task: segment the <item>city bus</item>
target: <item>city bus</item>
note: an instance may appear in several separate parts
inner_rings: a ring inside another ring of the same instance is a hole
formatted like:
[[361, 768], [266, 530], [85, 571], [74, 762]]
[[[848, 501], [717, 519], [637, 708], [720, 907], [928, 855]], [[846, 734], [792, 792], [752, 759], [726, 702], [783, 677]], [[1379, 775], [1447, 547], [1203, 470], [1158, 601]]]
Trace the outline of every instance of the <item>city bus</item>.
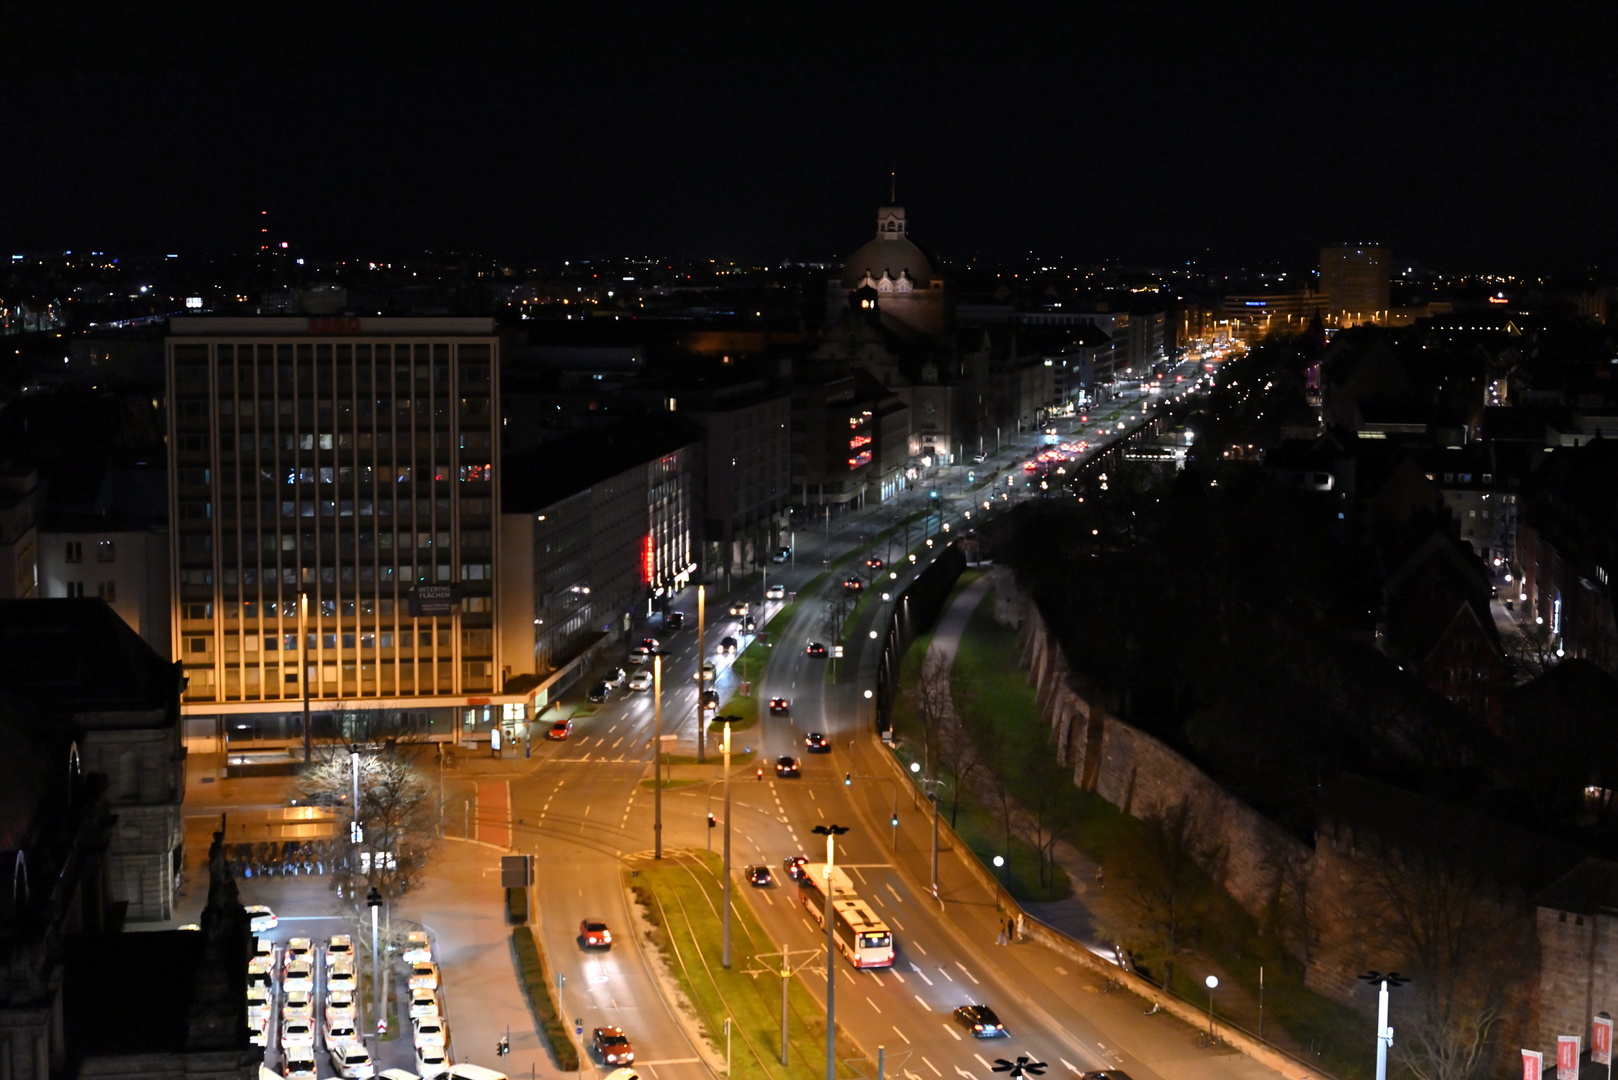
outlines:
[[[894, 938], [891, 931], [865, 902], [857, 896], [846, 873], [834, 866], [831, 878], [834, 937], [840, 950], [856, 968], [891, 967], [895, 958]], [[823, 927], [825, 898], [826, 864], [807, 864], [799, 881], [801, 903]]]

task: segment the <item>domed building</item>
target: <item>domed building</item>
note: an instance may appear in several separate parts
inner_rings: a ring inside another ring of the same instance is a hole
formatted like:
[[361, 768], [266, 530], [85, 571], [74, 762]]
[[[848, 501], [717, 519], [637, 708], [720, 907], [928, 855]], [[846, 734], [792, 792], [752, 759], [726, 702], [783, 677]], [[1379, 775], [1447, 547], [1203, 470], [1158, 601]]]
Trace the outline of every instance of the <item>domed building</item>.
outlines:
[[884, 323], [897, 329], [902, 327], [929, 337], [941, 337], [945, 328], [944, 283], [923, 251], [909, 239], [904, 207], [884, 204], [878, 211], [876, 237], [857, 249], [846, 264], [840, 281], [845, 295], [867, 288], [874, 291], [879, 313]]

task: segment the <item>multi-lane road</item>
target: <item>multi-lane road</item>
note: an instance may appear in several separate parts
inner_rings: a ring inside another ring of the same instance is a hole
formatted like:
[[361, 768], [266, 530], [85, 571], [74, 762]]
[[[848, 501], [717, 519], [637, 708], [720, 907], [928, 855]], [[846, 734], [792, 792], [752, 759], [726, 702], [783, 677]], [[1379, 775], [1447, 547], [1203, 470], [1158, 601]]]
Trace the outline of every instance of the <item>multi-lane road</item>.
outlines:
[[[756, 699], [789, 698], [790, 717], [761, 716], [758, 726], [737, 735], [766, 765], [763, 781], [749, 771], [733, 778], [733, 858], [738, 896], [752, 905], [772, 939], [809, 951], [825, 941], [780, 873], [783, 857], [802, 853], [817, 861], [824, 853], [812, 826], [829, 822], [853, 826], [837, 852], [860, 894], [896, 932], [897, 959], [892, 969], [857, 971], [837, 960], [838, 1020], [867, 1051], [885, 1045], [898, 1071], [921, 1080], [958, 1076], [988, 1077], [992, 1058], [1026, 1052], [1073, 1072], [1121, 1067], [1146, 1080], [1157, 1074], [1121, 1047], [1074, 995], [1030, 994], [997, 958], [991, 941], [972, 941], [939, 915], [938, 902], [894, 862], [888, 821], [870, 815], [869, 780], [872, 731], [856, 686], [827, 681], [827, 661], [805, 655], [811, 639], [831, 644], [830, 601], [841, 572], [816, 597], [804, 597], [790, 626], [772, 628], [771, 657], [762, 673], [752, 671]], [[658, 1079], [710, 1076], [683, 1025], [666, 1003], [635, 934], [626, 932], [612, 952], [585, 952], [577, 939], [579, 919], [596, 916], [626, 930], [633, 924], [622, 884], [623, 860], [652, 848], [652, 798], [640, 783], [650, 775], [653, 695], [619, 690], [612, 701], [577, 724], [569, 741], [533, 747], [539, 765], [511, 783], [513, 844], [537, 856], [537, 890], [545, 947], [556, 971], [566, 977], [561, 1010], [586, 1027], [617, 1023], [636, 1038], [640, 1065]], [[852, 514], [823, 534], [817, 529], [799, 532], [796, 564], [770, 567], [769, 581], [797, 590], [834, 558], [854, 549], [858, 569], [867, 553], [886, 558], [892, 545], [873, 537], [895, 519], [887, 506]], [[698, 657], [694, 598], [687, 594], [685, 628], [664, 641], [663, 730], [681, 733], [681, 754], [694, 751]], [[1022, 483], [969, 489], [963, 474], [1001, 468], [1015, 477], [1042, 434], [1024, 436], [1020, 455], [955, 470], [941, 489], [943, 521], [957, 522], [991, 492], [1026, 498]], [[668, 848], [703, 846], [715, 791], [703, 785], [664, 793], [664, 845]], [[1144, 423], [1157, 395], [1141, 392], [1108, 403], [1097, 412], [1123, 411], [1126, 428], [1099, 433], [1095, 422], [1058, 421], [1060, 438], [1089, 440], [1091, 456]], [[967, 1003], [991, 1004], [1011, 1032], [1009, 1039], [983, 1043], [964, 1037], [951, 1020], [952, 1009]], [[707, 644], [740, 630], [721, 604], [708, 604]], [[749, 889], [739, 875], [747, 863], [765, 863], [778, 873], [775, 888]], [[766, 764], [784, 753], [803, 759], [802, 777], [780, 780]], [[739, 682], [728, 657], [719, 657], [718, 685], [723, 700]], [[808, 754], [803, 739], [812, 730], [832, 737], [831, 754]], [[925, 489], [901, 496], [901, 514], [920, 509], [929, 501]], [[1167, 373], [1191, 381], [1201, 372], [1190, 363]], [[808, 984], [822, 1002], [824, 971]], [[779, 605], [771, 602], [758, 621], [762, 628]], [[843, 783], [851, 771], [863, 776], [857, 789]], [[912, 567], [902, 561], [896, 593]]]

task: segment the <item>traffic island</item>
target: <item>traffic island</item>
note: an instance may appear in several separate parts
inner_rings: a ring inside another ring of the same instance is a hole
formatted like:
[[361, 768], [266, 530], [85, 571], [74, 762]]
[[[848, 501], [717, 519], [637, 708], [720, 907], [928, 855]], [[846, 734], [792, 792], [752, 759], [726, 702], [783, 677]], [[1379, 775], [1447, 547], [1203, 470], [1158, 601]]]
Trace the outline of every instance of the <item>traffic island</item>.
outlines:
[[555, 1000], [552, 994], [550, 974], [542, 953], [530, 927], [525, 925], [513, 929], [511, 941], [516, 972], [542, 1039], [547, 1044], [553, 1060], [561, 1071], [578, 1071], [580, 1064], [579, 1051], [567, 1026], [556, 1010]]
[[[724, 1019], [731, 1018], [731, 1076], [740, 1078], [822, 1080], [825, 1075], [825, 1009], [796, 976], [788, 981], [788, 1065], [780, 1065], [781, 997], [780, 944], [771, 942], [746, 904], [733, 904], [732, 965], [728, 970], [721, 966], [722, 931], [720, 918], [723, 890], [720, 857], [710, 853], [675, 854], [656, 863], [640, 859], [626, 881], [645, 927], [651, 958], [678, 988], [690, 1010], [689, 1017], [711, 1053], [723, 1060], [725, 1041]], [[871, 1064], [839, 1025], [836, 1076], [852, 1078], [870, 1074]], [[801, 967], [807, 958], [801, 952], [793, 954], [794, 968]]]

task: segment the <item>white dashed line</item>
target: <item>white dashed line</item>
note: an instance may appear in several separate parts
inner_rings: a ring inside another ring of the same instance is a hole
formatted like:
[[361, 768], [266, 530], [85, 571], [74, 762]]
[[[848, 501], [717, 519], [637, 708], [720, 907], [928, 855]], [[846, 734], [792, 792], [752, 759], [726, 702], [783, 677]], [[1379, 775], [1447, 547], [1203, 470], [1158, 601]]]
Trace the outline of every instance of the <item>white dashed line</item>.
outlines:
[[975, 984], [979, 984], [979, 980], [976, 979], [964, 965], [957, 961], [956, 964], [959, 969]]
[[908, 1045], [911, 1042], [898, 1027], [894, 1025], [893, 1029]]
[[873, 1010], [874, 1010], [880, 1014], [882, 1011], [867, 994], [867, 1000]]
[[936, 1076], [942, 1077], [943, 1074], [929, 1061], [923, 1056], [921, 1056], [921, 1060], [925, 1064], [934, 1072]]
[[922, 972], [919, 966], [912, 962], [913, 971], [924, 981], [931, 987], [933, 984], [932, 980], [926, 976], [924, 972]]
[[958, 1041], [962, 1041], [962, 1036], [954, 1028], [952, 1024], [945, 1022], [942, 1027]]
[[928, 1003], [918, 995], [913, 995], [916, 1001], [925, 1009], [930, 1012], [933, 1011]]
[[940, 967], [939, 968], [940, 973], [948, 980], [952, 982], [954, 981], [953, 977], [949, 975], [947, 971], [944, 968]]

